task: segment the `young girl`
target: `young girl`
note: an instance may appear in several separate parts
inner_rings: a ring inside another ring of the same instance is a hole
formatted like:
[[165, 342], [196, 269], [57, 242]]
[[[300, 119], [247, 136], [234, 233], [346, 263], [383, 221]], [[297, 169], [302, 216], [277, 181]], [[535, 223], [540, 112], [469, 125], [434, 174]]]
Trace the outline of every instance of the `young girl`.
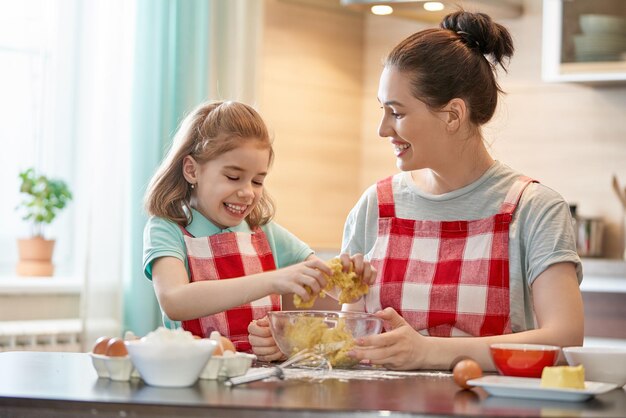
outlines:
[[[264, 182], [273, 158], [271, 141], [265, 124], [257, 112], [249, 106], [236, 102], [218, 102], [201, 104], [184, 120], [168, 155], [151, 181], [146, 197], [146, 209], [151, 216], [144, 230], [144, 273], [152, 282], [167, 325], [167, 320], [182, 321], [182, 327], [201, 337], [206, 337], [214, 330], [231, 339], [239, 352], [250, 350], [247, 328], [250, 322], [264, 317], [267, 311], [281, 309], [280, 295], [296, 293], [306, 301], [310, 298], [305, 286], [316, 296], [325, 285], [324, 274], [331, 274], [330, 268], [304, 243], [272, 220], [274, 208], [264, 189]], [[364, 273], [364, 280], [371, 281], [372, 274], [359, 256], [351, 258], [358, 274]]]
[[[579, 283], [582, 278], [581, 262], [577, 254], [568, 205], [558, 193], [491, 158], [484, 143], [480, 128], [495, 114], [499, 89], [494, 70], [512, 56], [513, 46], [509, 31], [483, 14], [460, 11], [446, 16], [439, 27], [420, 31], [400, 42], [386, 58], [377, 93], [383, 112], [378, 135], [388, 140], [402, 172], [369, 187], [346, 219], [342, 251], [363, 253], [378, 272], [378, 278], [360, 303], [345, 308], [372, 312], [384, 319], [386, 332], [359, 340], [352, 356], [394, 369], [449, 369], [459, 357], [471, 356], [486, 369], [493, 370], [488, 347], [495, 342], [532, 343], [571, 346], [583, 344], [583, 311]], [[261, 334], [263, 330], [254, 328], [250, 334]]]

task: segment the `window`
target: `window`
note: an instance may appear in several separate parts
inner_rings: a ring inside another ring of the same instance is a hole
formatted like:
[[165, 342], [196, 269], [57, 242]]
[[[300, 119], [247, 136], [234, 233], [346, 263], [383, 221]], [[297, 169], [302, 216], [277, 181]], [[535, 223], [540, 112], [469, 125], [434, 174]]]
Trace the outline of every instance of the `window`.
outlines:
[[[30, 235], [29, 225], [21, 220], [22, 214], [15, 209], [20, 201], [18, 173], [30, 166], [50, 176], [64, 179], [71, 187], [74, 171], [72, 151], [74, 147], [72, 118], [74, 102], [72, 84], [75, 71], [75, 21], [76, 3], [71, 1], [21, 0], [0, 2], [0, 109], [3, 116], [0, 126], [0, 139], [2, 146], [0, 153], [0, 194], [1, 198], [0, 213], [0, 275], [11, 275], [17, 261], [16, 238]], [[57, 237], [60, 231], [64, 231], [62, 239], [57, 240], [55, 252], [55, 262], [61, 270], [60, 274], [68, 274], [71, 268], [69, 258], [73, 244], [72, 205], [47, 228], [46, 236]]]

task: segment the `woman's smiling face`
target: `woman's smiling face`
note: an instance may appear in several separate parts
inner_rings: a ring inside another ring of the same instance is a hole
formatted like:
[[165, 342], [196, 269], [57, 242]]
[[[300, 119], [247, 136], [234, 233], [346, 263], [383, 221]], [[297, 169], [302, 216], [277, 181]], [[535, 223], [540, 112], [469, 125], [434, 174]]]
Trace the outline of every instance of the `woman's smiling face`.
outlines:
[[380, 78], [378, 94], [378, 99], [382, 106], [384, 113], [379, 126], [379, 135], [389, 140], [393, 146], [397, 161], [398, 168], [404, 171], [409, 171], [432, 167], [445, 160], [447, 154], [443, 139], [446, 129], [443, 113], [431, 111], [426, 104], [413, 96], [411, 82], [407, 74], [400, 71], [393, 67], [385, 67]]
[[192, 206], [217, 226], [223, 229], [240, 224], [250, 213], [262, 196], [265, 178], [267, 174], [270, 162], [270, 149], [262, 145], [254, 139], [243, 139], [241, 145], [203, 164], [196, 165], [197, 171], [195, 190], [195, 197], [192, 201]]

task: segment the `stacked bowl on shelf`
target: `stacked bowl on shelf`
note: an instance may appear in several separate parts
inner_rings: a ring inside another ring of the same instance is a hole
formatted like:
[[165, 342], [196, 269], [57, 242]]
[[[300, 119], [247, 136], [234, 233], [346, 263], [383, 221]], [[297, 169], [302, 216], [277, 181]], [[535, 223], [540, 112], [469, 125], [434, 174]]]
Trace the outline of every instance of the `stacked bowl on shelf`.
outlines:
[[596, 61], [618, 61], [626, 58], [626, 18], [611, 15], [589, 14], [580, 15], [580, 25], [582, 30], [582, 34], [574, 35], [575, 55], [578, 62]]

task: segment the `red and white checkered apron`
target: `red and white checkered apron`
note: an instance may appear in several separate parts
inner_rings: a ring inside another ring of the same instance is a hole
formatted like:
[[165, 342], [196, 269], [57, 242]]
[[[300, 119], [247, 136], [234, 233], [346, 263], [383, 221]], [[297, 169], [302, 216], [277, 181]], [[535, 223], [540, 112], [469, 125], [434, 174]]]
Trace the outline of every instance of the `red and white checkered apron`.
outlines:
[[[258, 227], [252, 233], [236, 232], [227, 232], [205, 237], [196, 238], [183, 228], [182, 229], [187, 251], [191, 282], [205, 280], [223, 280], [240, 277], [276, 269], [271, 249], [265, 233]], [[249, 351], [251, 346], [248, 340], [248, 325], [252, 320], [264, 317], [268, 311], [280, 310], [280, 295], [270, 295], [252, 302], [236, 307], [220, 313], [192, 320], [183, 321], [183, 328], [201, 337], [208, 337], [212, 331], [217, 330], [220, 334], [229, 338], [235, 345], [237, 351]]]
[[488, 218], [466, 221], [425, 221], [396, 218], [392, 186], [392, 176], [377, 183], [377, 193], [379, 204], [379, 216], [378, 237], [372, 251], [371, 262], [378, 272], [377, 280], [366, 297], [366, 311], [373, 312], [392, 306], [413, 328], [426, 335], [441, 336], [478, 336], [499, 335], [511, 332], [509, 298], [509, 225], [523, 191], [533, 180], [526, 177], [519, 177], [508, 192], [498, 214]]

